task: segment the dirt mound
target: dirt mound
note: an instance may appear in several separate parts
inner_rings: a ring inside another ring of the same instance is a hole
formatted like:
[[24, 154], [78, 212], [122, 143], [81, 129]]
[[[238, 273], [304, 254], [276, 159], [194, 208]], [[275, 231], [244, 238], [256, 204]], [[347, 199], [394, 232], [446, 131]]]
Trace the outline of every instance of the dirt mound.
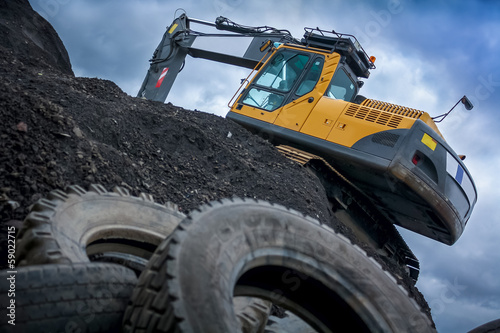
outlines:
[[[128, 96], [112, 82], [98, 79], [76, 78], [68, 70], [66, 51], [60, 52], [62, 44], [53, 30], [46, 28], [44, 41], [55, 41], [51, 47], [46, 45], [47, 56], [40, 52], [42, 59], [32, 57], [38, 44], [30, 39], [24, 40], [22, 48], [12, 44], [12, 50], [0, 49], [0, 72], [3, 79], [0, 85], [0, 185], [0, 216], [3, 221], [20, 221], [25, 217], [28, 207], [51, 190], [73, 184], [88, 185], [98, 183], [110, 188], [116, 185], [124, 186], [136, 195], [140, 192], [152, 193], [159, 202], [171, 201], [177, 204], [186, 212], [206, 202], [232, 196], [259, 198], [282, 204], [314, 217], [337, 228], [331, 217], [327, 198], [318, 180], [298, 165], [281, 156], [273, 146], [234, 123], [207, 113], [186, 110], [172, 105], [138, 99]], [[3, 15], [32, 21], [22, 1], [15, 1]], [[24, 36], [24, 29], [14, 21], [7, 21], [6, 25], [14, 27], [0, 45], [8, 45], [9, 41]], [[47, 23], [39, 16], [40, 26], [47, 27]]]
[[[6, 238], [8, 226], [19, 227], [32, 204], [53, 190], [76, 184], [86, 187], [93, 183], [101, 184], [110, 189], [116, 185], [128, 188], [134, 196], [142, 192], [151, 193], [159, 203], [173, 201], [185, 213], [208, 201], [235, 196], [262, 199], [289, 207], [313, 217], [351, 238], [351, 231], [334, 218], [324, 190], [319, 180], [302, 167], [284, 157], [270, 144], [234, 123], [223, 118], [202, 112], [190, 111], [173, 105], [143, 100], [129, 96], [112, 82], [98, 79], [74, 77], [66, 50], [53, 28], [45, 20], [32, 10], [27, 0], [0, 0], [0, 99], [0, 268], [6, 267]], [[412, 286], [407, 286], [422, 305], [426, 304], [419, 292]], [[396, 276], [406, 276], [400, 267], [388, 266]]]
[[66, 74], [73, 74], [68, 54], [62, 42], [53, 28], [49, 23], [31, 8], [28, 0], [0, 0], [0, 48], [12, 57], [22, 57], [26, 63], [34, 66], [53, 67]]

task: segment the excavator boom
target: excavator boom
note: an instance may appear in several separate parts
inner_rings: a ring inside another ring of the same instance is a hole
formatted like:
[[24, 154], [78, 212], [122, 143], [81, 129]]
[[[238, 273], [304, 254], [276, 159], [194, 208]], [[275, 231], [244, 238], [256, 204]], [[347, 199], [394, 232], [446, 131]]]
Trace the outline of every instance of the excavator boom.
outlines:
[[[163, 36], [150, 61], [150, 67], [138, 93], [138, 97], [164, 102], [178, 74], [182, 69], [186, 56], [189, 55], [195, 58], [201, 58], [246, 68], [253, 69], [261, 65], [268, 53], [268, 49], [262, 48], [270, 42], [291, 42], [295, 41], [289, 32], [285, 30], [280, 30], [270, 27], [246, 27], [238, 25], [224, 17], [219, 17], [215, 23], [189, 18], [183, 13], [169, 26]], [[216, 52], [205, 49], [193, 47], [195, 40], [200, 37], [205, 38], [223, 37], [228, 38], [251, 38], [250, 44], [243, 55], [233, 55], [226, 53]], [[209, 34], [190, 29], [193, 24], [208, 26], [221, 31], [228, 31], [229, 33], [222, 32]]]

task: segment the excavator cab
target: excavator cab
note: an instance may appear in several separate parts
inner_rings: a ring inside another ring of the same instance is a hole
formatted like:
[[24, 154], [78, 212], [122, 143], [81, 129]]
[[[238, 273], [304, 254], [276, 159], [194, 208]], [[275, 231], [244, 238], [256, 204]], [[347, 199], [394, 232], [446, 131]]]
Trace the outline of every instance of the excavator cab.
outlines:
[[[455, 243], [462, 233], [477, 200], [477, 193], [472, 177], [462, 161], [444, 139], [432, 117], [425, 112], [402, 106], [365, 98], [359, 94], [364, 79], [369, 78], [370, 70], [375, 69], [374, 58], [368, 56], [354, 36], [315, 28], [306, 28], [302, 40], [295, 39], [288, 31], [269, 27], [245, 27], [220, 16], [214, 23], [188, 18], [184, 13], [168, 27], [151, 60], [151, 65], [138, 96], [159, 101], [164, 101], [187, 55], [198, 57], [252, 69], [251, 73], [229, 103], [230, 109], [226, 117], [267, 139], [292, 158], [306, 165], [320, 160], [352, 189], [363, 196], [363, 209], [370, 206], [385, 220], [449, 245]], [[244, 55], [238, 56], [199, 49], [193, 46], [195, 38], [212, 37], [250, 37], [252, 40]], [[224, 33], [208, 34], [191, 29], [193, 23], [214, 27]], [[334, 193], [335, 184], [326, 182], [327, 192]]]

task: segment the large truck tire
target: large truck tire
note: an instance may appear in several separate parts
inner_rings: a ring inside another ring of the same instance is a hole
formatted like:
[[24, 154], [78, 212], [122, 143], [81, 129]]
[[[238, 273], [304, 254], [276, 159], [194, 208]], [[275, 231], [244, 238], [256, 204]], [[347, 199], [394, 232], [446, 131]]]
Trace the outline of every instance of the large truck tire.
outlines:
[[242, 332], [247, 333], [263, 333], [268, 320], [271, 310], [271, 302], [259, 298], [243, 296], [238, 296], [233, 298], [234, 309], [241, 328]]
[[[151, 258], [140, 277], [132, 295], [128, 306], [123, 317], [123, 332], [127, 333], [138, 332], [180, 332], [177, 327], [173, 326], [168, 322], [164, 322], [159, 320], [172, 320], [171, 316], [165, 317], [160, 316], [165, 311], [171, 311], [170, 305], [162, 300], [156, 299], [158, 292], [162, 287], [163, 283], [167, 280], [167, 271], [162, 263], [164, 262], [166, 253], [165, 250], [169, 245], [170, 237], [160, 244], [162, 249], [156, 251]], [[234, 313], [238, 328], [235, 332], [254, 333], [263, 333], [271, 310], [272, 303], [261, 298], [244, 296], [234, 296], [231, 302], [232, 313]], [[208, 276], [198, 277], [201, 278], [211, 278]]]
[[[109, 193], [102, 185], [91, 185], [89, 192], [76, 185], [67, 187], [66, 191], [56, 190], [49, 193], [48, 198], [39, 200], [33, 207], [17, 237], [16, 248], [16, 258], [18, 267], [54, 263], [65, 264], [103, 261], [104, 262], [116, 263], [134, 270], [137, 276], [141, 274], [157, 246], [171, 234], [185, 215], [179, 212], [175, 204], [169, 203], [162, 205], [154, 202], [152, 196], [141, 193], [139, 197], [132, 197], [125, 188], [116, 187]], [[272, 304], [257, 298], [242, 297], [236, 299], [236, 308], [241, 324], [248, 333], [262, 332]]]
[[104, 263], [83, 263], [81, 264], [54, 264], [18, 267], [13, 271], [0, 271], [0, 293], [3, 299], [0, 311], [0, 332], [120, 332], [122, 317], [134, 287], [137, 282], [137, 278], [133, 271], [125, 267], [114, 264]]
[[269, 316], [269, 317], [263, 333], [318, 333], [313, 328], [300, 318], [294, 314], [288, 311], [285, 311], [285, 317]]
[[280, 206], [258, 201], [235, 199], [210, 204], [195, 211], [182, 221], [170, 239], [159, 246], [151, 260], [151, 268], [141, 276], [127, 308], [124, 322], [127, 333], [136, 330], [151, 332], [242, 332], [233, 308], [233, 296], [251, 296], [266, 299], [295, 313], [319, 332], [330, 332], [342, 329], [353, 332], [435, 332], [432, 323], [402, 286], [374, 260], [344, 237], [321, 225], [317, 221]]
[[500, 333], [500, 319], [496, 319], [496, 320], [491, 321], [477, 327], [468, 332], [469, 333]]
[[56, 190], [49, 193], [48, 198], [39, 200], [32, 208], [17, 236], [16, 251], [17, 266], [53, 263], [71, 263], [90, 262], [89, 255], [93, 261], [102, 261], [115, 262], [133, 269], [138, 273], [142, 270], [156, 248], [175, 228], [185, 215], [179, 212], [174, 204], [161, 205], [154, 202], [152, 196], [145, 194], [135, 197], [131, 196], [127, 190], [121, 187], [116, 187], [110, 193], [102, 185], [91, 185], [89, 192], [76, 185], [67, 187], [66, 191]]

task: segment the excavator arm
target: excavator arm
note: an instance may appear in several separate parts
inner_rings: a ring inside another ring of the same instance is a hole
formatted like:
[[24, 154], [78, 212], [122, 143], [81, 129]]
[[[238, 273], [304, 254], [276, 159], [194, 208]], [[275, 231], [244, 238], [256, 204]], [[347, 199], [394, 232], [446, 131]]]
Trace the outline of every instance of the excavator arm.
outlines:
[[[183, 14], [177, 18], [173, 22], [166, 30], [161, 41], [152, 56], [150, 67], [139, 91], [138, 97], [161, 102], [165, 101], [178, 74], [182, 70], [185, 59], [187, 55], [197, 58], [201, 58], [246, 68], [252, 69], [260, 67], [269, 54], [269, 47], [275, 42], [297, 42], [287, 30], [281, 30], [267, 26], [255, 27], [250, 27], [239, 25], [223, 17], [218, 17], [214, 23], [187, 17]], [[250, 43], [243, 55], [239, 56], [221, 52], [217, 52], [192, 46], [197, 38], [219, 38], [221, 37], [231, 39], [244, 37], [251, 39]], [[206, 26], [217, 29], [218, 33], [206, 33], [194, 30], [190, 27], [195, 24]]]

